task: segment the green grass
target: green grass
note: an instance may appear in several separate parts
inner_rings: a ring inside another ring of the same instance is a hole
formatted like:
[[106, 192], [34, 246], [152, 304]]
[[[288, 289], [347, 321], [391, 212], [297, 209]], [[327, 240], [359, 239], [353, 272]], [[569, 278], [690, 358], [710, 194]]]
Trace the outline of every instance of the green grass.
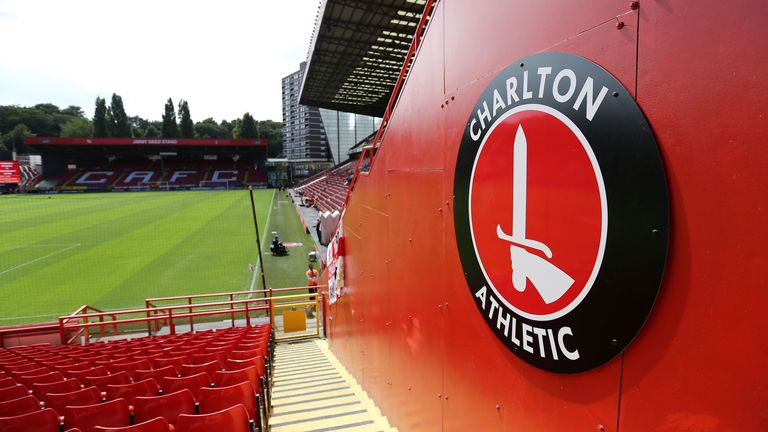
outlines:
[[[248, 290], [253, 281], [247, 263], [256, 263], [258, 258], [248, 192], [241, 191], [210, 191], [0, 196], [0, 325], [50, 321], [85, 304], [102, 309], [142, 307], [144, 298], [152, 297]], [[262, 238], [266, 239], [264, 261], [268, 286], [281, 287], [304, 285], [305, 254], [313, 247], [288, 199], [275, 195], [272, 189], [254, 191]], [[290, 257], [281, 258], [268, 256], [270, 231], [278, 231], [283, 241], [303, 242], [305, 247], [292, 249]], [[258, 278], [253, 288], [260, 289]]]

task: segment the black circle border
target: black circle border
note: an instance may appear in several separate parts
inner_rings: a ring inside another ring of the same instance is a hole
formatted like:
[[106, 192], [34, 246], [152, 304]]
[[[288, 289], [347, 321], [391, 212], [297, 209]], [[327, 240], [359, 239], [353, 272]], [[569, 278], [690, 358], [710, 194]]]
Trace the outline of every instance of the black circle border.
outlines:
[[[547, 52], [524, 57], [504, 68], [485, 88], [470, 113], [458, 152], [454, 181], [454, 219], [457, 247], [470, 293], [479, 311], [493, 332], [518, 357], [537, 368], [559, 373], [575, 373], [590, 370], [607, 362], [623, 351], [637, 335], [647, 319], [658, 295], [665, 267], [669, 240], [669, 200], [663, 162], [652, 129], [633, 97], [615, 77], [598, 65], [582, 57], [571, 54]], [[603, 262], [589, 294], [572, 311], [561, 317], [547, 321], [537, 321], [525, 318], [508, 309], [519, 326], [523, 324], [554, 329], [569, 326], [574, 334], [567, 339], [568, 349], [579, 349], [579, 360], [543, 358], [520, 348], [497, 325], [497, 316], [490, 317], [474, 294], [484, 286], [488, 286], [487, 294], [495, 296], [484, 276], [474, 250], [469, 224], [469, 182], [477, 151], [491, 125], [504, 113], [515, 107], [532, 103], [546, 105], [568, 117], [583, 133], [592, 149], [602, 173], [605, 186], [608, 211], [608, 227]], [[492, 103], [494, 89], [505, 95], [506, 79], [515, 75], [518, 79], [518, 96], [521, 92], [523, 73], [526, 69], [534, 96], [529, 100], [521, 100], [505, 107], [494, 116], [475, 142], [470, 135], [471, 120], [484, 101]], [[552, 67], [549, 84], [560, 70], [567, 68], [573, 70], [577, 77], [577, 92], [565, 103], [556, 102], [550, 90], [538, 99], [538, 67]], [[595, 95], [604, 85], [608, 91], [597, 113], [591, 121], [585, 116], [585, 102], [577, 112], [571, 107], [586, 76], [594, 80]]]

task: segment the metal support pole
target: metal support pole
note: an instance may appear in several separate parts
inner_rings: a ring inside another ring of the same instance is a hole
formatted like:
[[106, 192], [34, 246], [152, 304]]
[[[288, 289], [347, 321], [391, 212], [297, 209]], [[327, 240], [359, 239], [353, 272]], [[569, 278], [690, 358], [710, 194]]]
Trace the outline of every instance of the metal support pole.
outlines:
[[[262, 248], [260, 240], [260, 236], [256, 214], [253, 193], [253, 186], [248, 186], [251, 205], [253, 221], [254, 223], [256, 238], [258, 248], [259, 264], [259, 269], [261, 278], [262, 286], [262, 290], [266, 290], [265, 276], [263, 268], [264, 266], [264, 261], [262, 255]], [[264, 229], [268, 229], [265, 226]]]

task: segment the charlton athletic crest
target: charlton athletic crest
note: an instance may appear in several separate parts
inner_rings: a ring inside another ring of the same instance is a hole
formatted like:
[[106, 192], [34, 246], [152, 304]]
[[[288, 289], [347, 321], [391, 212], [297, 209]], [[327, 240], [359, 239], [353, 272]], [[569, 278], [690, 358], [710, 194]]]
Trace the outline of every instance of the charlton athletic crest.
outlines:
[[585, 371], [603, 364], [621, 352], [639, 332], [653, 307], [662, 279], [668, 244], [668, 198], [662, 162], [651, 128], [630, 93], [609, 72], [581, 57], [559, 53], [543, 53], [521, 59], [504, 69], [483, 92], [468, 118], [458, 155], [454, 188], [455, 198], [454, 215], [458, 250], [471, 295], [483, 318], [498, 338], [522, 360], [547, 371], [567, 373]]

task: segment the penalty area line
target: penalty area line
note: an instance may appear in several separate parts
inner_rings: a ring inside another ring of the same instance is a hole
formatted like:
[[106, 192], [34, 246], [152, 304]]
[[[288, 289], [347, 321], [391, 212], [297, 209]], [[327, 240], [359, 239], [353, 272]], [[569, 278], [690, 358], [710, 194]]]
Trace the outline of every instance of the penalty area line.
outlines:
[[54, 252], [19, 265], [3, 271], [0, 271], [0, 276], [7, 273], [43, 260], [56, 255], [67, 251], [75, 248], [81, 246], [80, 242], [70, 246]]
[[[261, 243], [263, 246], [265, 239], [265, 235], [269, 232], [268, 228], [274, 202], [276, 193], [273, 189], [273, 194], [272, 199], [270, 205], [270, 210], [268, 213], [265, 224], [263, 228]], [[249, 291], [252, 293], [248, 295], [248, 299], [251, 299], [253, 295], [254, 287], [257, 275], [259, 271], [261, 263], [260, 262], [260, 256], [255, 265], [252, 279], [250, 284]]]

